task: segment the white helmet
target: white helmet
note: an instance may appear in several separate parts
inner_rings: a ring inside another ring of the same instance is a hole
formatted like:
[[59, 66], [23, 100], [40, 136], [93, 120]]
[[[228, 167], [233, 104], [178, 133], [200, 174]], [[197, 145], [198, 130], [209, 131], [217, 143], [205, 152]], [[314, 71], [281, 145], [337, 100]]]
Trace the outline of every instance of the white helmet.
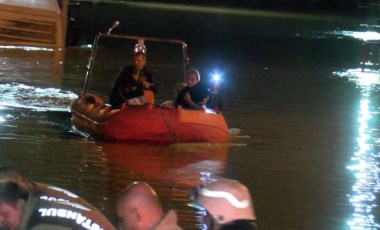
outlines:
[[202, 186], [193, 192], [192, 195], [193, 202], [203, 207], [221, 224], [229, 222], [240, 219], [251, 220], [255, 220], [256, 218], [252, 201], [249, 190], [244, 185], [239, 182], [235, 180], [229, 179], [218, 179], [205, 186]]

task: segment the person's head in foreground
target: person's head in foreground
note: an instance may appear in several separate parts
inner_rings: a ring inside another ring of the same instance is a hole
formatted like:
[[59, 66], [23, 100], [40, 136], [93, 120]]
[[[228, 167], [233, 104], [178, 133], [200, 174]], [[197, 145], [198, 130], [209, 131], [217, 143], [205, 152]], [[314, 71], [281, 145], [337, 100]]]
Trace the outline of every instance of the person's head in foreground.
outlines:
[[123, 190], [118, 200], [116, 210], [118, 216], [120, 221], [120, 228], [127, 230], [137, 230], [152, 229], [160, 220], [164, 213], [157, 195], [153, 188], [147, 184], [142, 182], [134, 182]]
[[0, 184], [0, 229], [6, 229], [13, 230], [18, 229], [22, 219], [25, 207], [26, 202], [28, 198], [28, 192], [16, 183], [8, 181], [8, 182], [1, 181]]
[[214, 181], [206, 185], [195, 189], [191, 192], [190, 197], [192, 202], [190, 205], [198, 210], [198, 214], [202, 216], [202, 220], [201, 221], [204, 228], [209, 229], [247, 229], [245, 230], [254, 229], [258, 229], [255, 223], [256, 217], [252, 201], [249, 190], [241, 183], [235, 180], [222, 178]]

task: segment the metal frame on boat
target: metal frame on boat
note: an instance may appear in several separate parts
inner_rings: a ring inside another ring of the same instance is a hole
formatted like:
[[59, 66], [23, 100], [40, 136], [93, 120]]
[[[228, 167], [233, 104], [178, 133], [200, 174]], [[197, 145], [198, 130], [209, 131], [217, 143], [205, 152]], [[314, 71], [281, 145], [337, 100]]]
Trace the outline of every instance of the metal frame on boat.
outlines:
[[116, 21], [113, 26], [109, 29], [107, 33], [99, 33], [96, 37], [93, 43], [92, 47], [93, 51], [89, 60], [89, 62], [87, 66], [87, 70], [84, 84], [82, 89], [84, 94], [86, 94], [88, 89], [89, 83], [90, 78], [92, 74], [93, 65], [96, 54], [97, 49], [100, 38], [107, 38], [130, 39], [138, 41], [139, 44], [144, 44], [145, 41], [163, 42], [167, 43], [171, 43], [178, 44], [182, 46], [183, 63], [184, 75], [187, 68], [188, 70], [189, 60], [187, 47], [187, 44], [183, 41], [176, 39], [168, 39], [149, 37], [138, 36], [128, 35], [110, 34], [112, 27], [117, 26], [118, 25], [118, 21]]

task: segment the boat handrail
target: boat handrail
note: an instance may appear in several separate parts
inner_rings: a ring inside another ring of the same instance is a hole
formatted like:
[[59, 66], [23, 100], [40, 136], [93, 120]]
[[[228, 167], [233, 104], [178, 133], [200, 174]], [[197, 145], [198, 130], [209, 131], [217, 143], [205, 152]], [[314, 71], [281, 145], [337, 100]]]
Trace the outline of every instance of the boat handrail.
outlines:
[[162, 42], [178, 44], [182, 46], [183, 70], [184, 70], [183, 74], [184, 78], [189, 66], [189, 59], [188, 54], [187, 45], [184, 41], [177, 39], [169, 39], [153, 37], [137, 36], [133, 35], [111, 34], [109, 32], [105, 33], [98, 33], [98, 34], [95, 39], [92, 46], [92, 53], [88, 61], [86, 74], [82, 90], [82, 94], [86, 95], [87, 93], [90, 80], [90, 77], [92, 74], [93, 63], [96, 55], [96, 51], [98, 43], [101, 37], [115, 38], [126, 39], [141, 41], [145, 41]]
[[182, 45], [183, 47], [187, 47], [187, 45], [184, 41], [177, 39], [169, 39], [153, 37], [138, 36], [132, 35], [131, 35], [111, 34], [103, 33], [98, 34], [102, 37], [120, 38], [124, 38], [134, 40], [145, 40], [159, 42], [176, 43]]

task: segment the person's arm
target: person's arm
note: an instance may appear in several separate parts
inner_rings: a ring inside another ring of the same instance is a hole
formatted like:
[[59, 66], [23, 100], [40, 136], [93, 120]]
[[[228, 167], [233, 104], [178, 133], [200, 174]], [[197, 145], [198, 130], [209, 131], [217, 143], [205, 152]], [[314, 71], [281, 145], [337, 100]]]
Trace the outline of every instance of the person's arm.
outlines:
[[143, 85], [144, 89], [154, 91], [152, 92], [157, 93], [158, 89], [158, 86], [154, 78], [153, 74], [147, 73], [146, 74], [146, 81], [143, 82]]
[[184, 96], [184, 100], [186, 101], [189, 106], [196, 107], [197, 105], [191, 98], [190, 94], [187, 92]]
[[207, 103], [208, 97], [204, 98], [203, 99], [203, 100], [196, 105], [203, 106]]
[[209, 98], [209, 96], [208, 89], [206, 88], [202, 88], [202, 100], [199, 104], [198, 102], [198, 105], [202, 105], [202, 106], [206, 104]]
[[180, 105], [183, 106], [185, 101], [184, 99], [185, 95], [188, 91], [188, 88], [185, 86], [177, 95], [177, 97], [175, 101], [174, 106], [176, 107]]
[[208, 98], [208, 93], [206, 88], [199, 82], [189, 90], [189, 91], [185, 97], [185, 101], [191, 106], [195, 108], [199, 108], [201, 106], [205, 105], [206, 102]]

